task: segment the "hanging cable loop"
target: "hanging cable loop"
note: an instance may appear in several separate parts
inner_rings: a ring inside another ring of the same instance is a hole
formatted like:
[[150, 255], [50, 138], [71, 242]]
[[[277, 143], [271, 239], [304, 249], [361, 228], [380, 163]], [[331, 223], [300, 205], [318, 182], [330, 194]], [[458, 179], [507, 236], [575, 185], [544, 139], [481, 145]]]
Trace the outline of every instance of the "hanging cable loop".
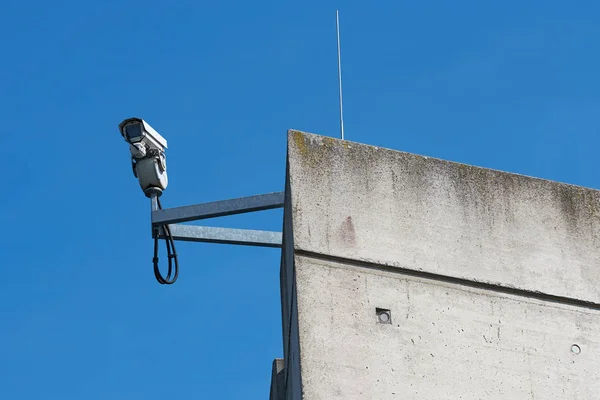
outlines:
[[[157, 227], [154, 233], [154, 245], [153, 268], [155, 277], [158, 283], [169, 285], [175, 283], [178, 277], [179, 269], [178, 261], [175, 247], [175, 243], [168, 225], [164, 225], [160, 227]], [[160, 229], [164, 230], [163, 231], [167, 253], [168, 261], [167, 276], [162, 275], [159, 268], [158, 244]], [[157, 203], [159, 209], [163, 209], [159, 197], [156, 197]]]

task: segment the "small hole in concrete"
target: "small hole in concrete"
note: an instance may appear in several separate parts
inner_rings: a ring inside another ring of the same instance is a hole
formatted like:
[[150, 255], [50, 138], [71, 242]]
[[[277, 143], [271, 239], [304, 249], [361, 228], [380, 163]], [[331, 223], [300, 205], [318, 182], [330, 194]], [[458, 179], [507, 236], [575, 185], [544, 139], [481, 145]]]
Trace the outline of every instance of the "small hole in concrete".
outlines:
[[376, 308], [376, 312], [377, 320], [378, 323], [386, 324], [390, 324], [392, 323], [391, 318], [391, 313], [389, 309]]
[[577, 344], [573, 344], [571, 347], [571, 349], [572, 353], [576, 354], [580, 354], [581, 352], [581, 348]]

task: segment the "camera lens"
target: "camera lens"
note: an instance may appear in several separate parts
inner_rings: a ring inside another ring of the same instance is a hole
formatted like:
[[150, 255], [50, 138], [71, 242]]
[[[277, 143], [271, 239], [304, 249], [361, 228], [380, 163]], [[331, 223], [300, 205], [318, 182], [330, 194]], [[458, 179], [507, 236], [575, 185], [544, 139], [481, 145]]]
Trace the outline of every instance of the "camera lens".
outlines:
[[134, 124], [126, 125], [125, 130], [125, 134], [129, 142], [137, 142], [142, 140], [143, 136], [143, 131], [142, 126], [139, 122]]

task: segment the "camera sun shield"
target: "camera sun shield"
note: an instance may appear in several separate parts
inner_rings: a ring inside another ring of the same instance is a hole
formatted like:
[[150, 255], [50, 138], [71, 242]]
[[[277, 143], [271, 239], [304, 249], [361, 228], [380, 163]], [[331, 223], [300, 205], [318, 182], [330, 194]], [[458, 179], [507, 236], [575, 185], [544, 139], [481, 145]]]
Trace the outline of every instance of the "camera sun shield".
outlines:
[[150, 149], [156, 149], [164, 152], [167, 148], [167, 141], [143, 119], [137, 118], [126, 118], [119, 126], [119, 128], [124, 140], [131, 144], [142, 142]]

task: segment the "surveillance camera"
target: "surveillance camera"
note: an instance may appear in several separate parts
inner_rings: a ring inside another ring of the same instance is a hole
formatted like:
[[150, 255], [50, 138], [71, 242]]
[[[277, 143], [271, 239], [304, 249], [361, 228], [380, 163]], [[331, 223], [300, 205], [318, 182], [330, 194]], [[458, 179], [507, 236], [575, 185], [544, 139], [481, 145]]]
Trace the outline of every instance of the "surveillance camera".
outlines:
[[141, 188], [149, 198], [154, 193], [160, 195], [167, 186], [168, 182], [166, 167], [166, 157], [164, 152], [167, 147], [167, 141], [146, 122], [138, 118], [130, 118], [123, 121], [119, 126], [120, 131], [125, 141], [129, 143], [133, 173], [138, 179]]

